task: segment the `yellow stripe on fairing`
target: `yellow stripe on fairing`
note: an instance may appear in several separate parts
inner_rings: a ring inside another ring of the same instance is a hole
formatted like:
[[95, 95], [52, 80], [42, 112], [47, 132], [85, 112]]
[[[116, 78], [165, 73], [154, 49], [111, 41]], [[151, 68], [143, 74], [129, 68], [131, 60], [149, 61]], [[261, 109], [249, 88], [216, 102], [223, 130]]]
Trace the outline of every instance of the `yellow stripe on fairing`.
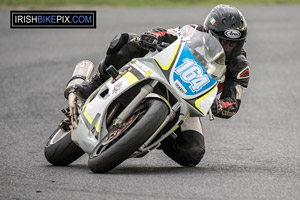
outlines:
[[[83, 114], [84, 114], [85, 118], [87, 119], [90, 124], [92, 124], [93, 120], [93, 118], [89, 115], [87, 111], [85, 110]], [[100, 127], [98, 123], [98, 121], [95, 125], [96, 131], [99, 132], [100, 131]]]
[[99, 133], [100, 131], [100, 127], [98, 123], [98, 121], [95, 126], [97, 132]]
[[85, 118], [87, 119], [90, 124], [92, 124], [93, 120], [93, 118], [89, 115], [87, 111], [85, 110], [83, 114], [84, 114]]
[[151, 69], [150, 71], [149, 69], [145, 74], [146, 77], [150, 76], [152, 73]]
[[195, 105], [199, 111], [203, 114], [204, 114], [204, 113], [199, 106], [199, 102], [204, 99], [208, 96], [216, 89], [218, 84], [216, 84], [216, 86], [203, 96], [198, 99], [195, 101]]
[[177, 43], [174, 51], [169, 62], [166, 66], [163, 66], [163, 65], [159, 63], [157, 59], [155, 59], [156, 61], [163, 70], [168, 70], [170, 67], [178, 51], [180, 43], [181, 43], [181, 39], [180, 37]]
[[138, 81], [138, 79], [135, 75], [130, 72], [127, 72], [124, 76], [126, 79], [130, 84], [131, 85]]

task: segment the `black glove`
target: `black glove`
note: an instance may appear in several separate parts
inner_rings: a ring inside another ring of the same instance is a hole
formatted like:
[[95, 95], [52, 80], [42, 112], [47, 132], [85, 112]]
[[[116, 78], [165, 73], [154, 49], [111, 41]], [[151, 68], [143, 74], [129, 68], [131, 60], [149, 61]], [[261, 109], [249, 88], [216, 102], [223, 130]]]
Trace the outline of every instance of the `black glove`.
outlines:
[[211, 107], [212, 114], [215, 116], [217, 116], [222, 112], [223, 108], [221, 101], [222, 100], [216, 99], [215, 100]]
[[212, 103], [211, 110], [214, 116], [224, 118], [229, 118], [235, 114], [238, 110], [239, 105], [238, 102], [232, 100], [228, 98], [225, 98], [221, 100], [217, 100], [217, 98], [213, 104]]
[[148, 51], [154, 52], [156, 49], [157, 45], [159, 42], [159, 41], [158, 37], [151, 33], [145, 32], [147, 33], [142, 34], [140, 38], [140, 46], [144, 49]]
[[161, 38], [166, 34], [166, 30], [164, 29], [153, 29], [152, 31], [148, 31], [142, 34], [140, 38], [140, 46], [145, 49], [149, 51], [154, 52], [157, 48], [158, 44], [160, 44], [161, 43], [163, 39]]

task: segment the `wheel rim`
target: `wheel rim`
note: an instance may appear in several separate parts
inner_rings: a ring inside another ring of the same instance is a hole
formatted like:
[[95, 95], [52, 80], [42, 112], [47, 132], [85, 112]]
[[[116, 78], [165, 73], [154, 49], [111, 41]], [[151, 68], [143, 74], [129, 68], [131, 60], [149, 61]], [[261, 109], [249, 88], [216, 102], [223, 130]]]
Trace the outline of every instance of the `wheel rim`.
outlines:
[[118, 137], [126, 131], [135, 121], [139, 115], [132, 115], [127, 121], [123, 123], [121, 128], [119, 129], [115, 129], [117, 130], [112, 131], [111, 135], [110, 133], [106, 141], [103, 142], [102, 145], [106, 145], [112, 142]]
[[136, 111], [133, 114], [124, 124], [125, 125], [123, 130], [117, 132], [119, 133], [114, 136], [113, 135], [113, 139], [109, 139], [109, 135], [106, 141], [103, 141], [97, 145], [90, 157], [96, 157], [102, 153], [112, 145], [119, 139], [124, 135], [124, 131], [126, 135], [126, 131], [132, 127], [135, 123], [135, 122], [139, 120], [139, 118], [143, 116], [149, 108], [147, 104], [143, 104], [145, 105], [141, 105], [141, 107]]
[[52, 145], [56, 143], [63, 138], [69, 133], [70, 133], [70, 131], [66, 131], [66, 132], [63, 131], [59, 128], [50, 140], [49, 143], [49, 145]]

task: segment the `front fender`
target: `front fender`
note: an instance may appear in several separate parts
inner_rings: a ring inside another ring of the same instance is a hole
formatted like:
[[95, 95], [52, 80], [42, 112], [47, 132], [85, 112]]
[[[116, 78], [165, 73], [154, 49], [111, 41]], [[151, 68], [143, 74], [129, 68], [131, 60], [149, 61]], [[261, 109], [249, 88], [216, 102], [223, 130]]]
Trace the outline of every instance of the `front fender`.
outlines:
[[169, 110], [169, 113], [171, 113], [171, 109], [172, 109], [170, 104], [168, 100], [161, 96], [155, 93], [151, 93], [149, 94], [144, 98], [147, 99], [159, 99], [167, 105]]

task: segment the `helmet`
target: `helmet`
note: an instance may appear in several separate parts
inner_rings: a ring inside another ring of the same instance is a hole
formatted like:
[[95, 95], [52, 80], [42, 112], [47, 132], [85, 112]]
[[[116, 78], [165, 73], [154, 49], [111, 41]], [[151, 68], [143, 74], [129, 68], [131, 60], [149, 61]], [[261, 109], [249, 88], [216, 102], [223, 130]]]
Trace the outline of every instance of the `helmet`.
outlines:
[[230, 60], [237, 56], [241, 54], [242, 49], [246, 40], [247, 32], [247, 24], [245, 19], [242, 14], [238, 9], [234, 7], [229, 5], [225, 5], [221, 4], [213, 8], [210, 12], [206, 18], [204, 22], [204, 28], [214, 36], [222, 43], [227, 42], [236, 43], [232, 51], [228, 52], [225, 51], [226, 56], [226, 60]]

